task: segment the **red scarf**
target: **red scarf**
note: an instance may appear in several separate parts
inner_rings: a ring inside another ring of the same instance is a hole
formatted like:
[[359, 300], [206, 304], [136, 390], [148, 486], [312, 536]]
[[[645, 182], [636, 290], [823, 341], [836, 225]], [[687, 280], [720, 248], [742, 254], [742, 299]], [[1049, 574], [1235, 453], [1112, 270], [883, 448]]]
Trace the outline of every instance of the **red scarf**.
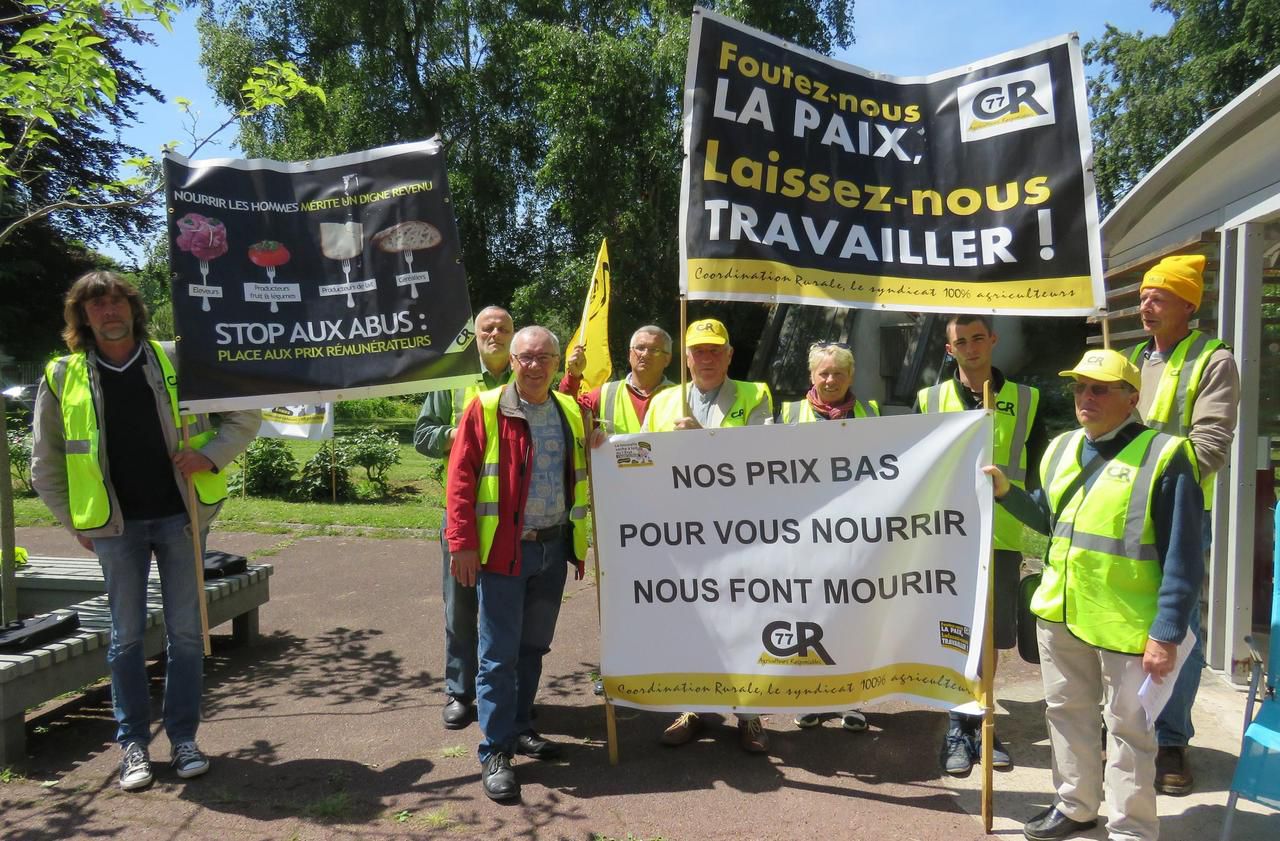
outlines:
[[846, 399], [838, 404], [831, 405], [824, 403], [818, 394], [817, 387], [813, 386], [807, 394], [807, 399], [815, 414], [824, 417], [829, 420], [843, 419], [854, 415], [855, 398], [851, 390], [846, 393]]

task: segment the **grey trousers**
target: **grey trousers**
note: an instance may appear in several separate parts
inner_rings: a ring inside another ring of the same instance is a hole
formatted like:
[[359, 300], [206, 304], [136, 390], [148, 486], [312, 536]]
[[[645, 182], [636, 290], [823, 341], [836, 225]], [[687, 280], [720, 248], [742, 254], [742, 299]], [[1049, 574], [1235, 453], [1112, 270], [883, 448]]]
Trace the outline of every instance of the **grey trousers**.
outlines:
[[[1139, 702], [1138, 691], [1145, 678], [1141, 656], [1121, 654], [1096, 648], [1076, 638], [1064, 624], [1037, 620], [1037, 635], [1046, 703], [1046, 718], [1053, 755], [1052, 772], [1059, 811], [1076, 821], [1088, 821], [1098, 816], [1105, 789], [1108, 816], [1107, 829], [1110, 840], [1156, 841], [1159, 833], [1155, 779], [1156, 736]], [[1103, 721], [1108, 726], [1105, 761], [1100, 736]]]

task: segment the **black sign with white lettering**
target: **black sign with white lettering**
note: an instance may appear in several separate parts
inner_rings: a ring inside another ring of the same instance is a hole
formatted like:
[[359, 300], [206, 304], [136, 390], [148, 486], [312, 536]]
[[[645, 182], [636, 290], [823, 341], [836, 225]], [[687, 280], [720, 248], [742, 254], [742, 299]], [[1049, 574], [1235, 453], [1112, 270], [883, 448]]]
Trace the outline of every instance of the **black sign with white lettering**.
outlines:
[[476, 381], [481, 368], [470, 327], [472, 316], [440, 143], [434, 140], [301, 163], [250, 160], [187, 161], [179, 156], [166, 156], [165, 167], [172, 297], [180, 369], [179, 392], [183, 408], [192, 411], [244, 408], [426, 391]]
[[687, 74], [682, 287], [691, 299], [757, 301], [914, 310], [1068, 315], [1096, 312], [1103, 301], [1095, 187], [1086, 164], [1091, 155], [1079, 41], [1065, 37], [928, 77], [898, 78], [854, 68], [799, 48], [704, 10], [695, 11]]

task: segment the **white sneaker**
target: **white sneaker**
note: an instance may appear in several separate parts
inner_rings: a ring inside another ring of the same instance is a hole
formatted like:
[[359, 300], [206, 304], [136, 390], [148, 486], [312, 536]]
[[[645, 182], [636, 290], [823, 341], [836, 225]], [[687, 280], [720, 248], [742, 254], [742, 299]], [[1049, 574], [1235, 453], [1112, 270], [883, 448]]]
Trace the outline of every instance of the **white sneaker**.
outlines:
[[154, 778], [147, 748], [139, 743], [131, 742], [124, 747], [124, 754], [120, 766], [119, 787], [125, 791], [135, 791], [150, 785]]
[[185, 741], [174, 746], [171, 767], [180, 778], [187, 779], [199, 776], [207, 772], [210, 767], [209, 760], [200, 750], [194, 741]]

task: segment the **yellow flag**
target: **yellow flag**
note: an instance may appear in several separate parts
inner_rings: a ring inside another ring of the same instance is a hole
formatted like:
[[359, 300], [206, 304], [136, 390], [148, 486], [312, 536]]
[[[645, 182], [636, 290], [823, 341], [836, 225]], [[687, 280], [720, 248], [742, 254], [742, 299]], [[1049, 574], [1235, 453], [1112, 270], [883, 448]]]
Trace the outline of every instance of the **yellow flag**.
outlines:
[[602, 240], [586, 300], [580, 325], [568, 344], [568, 352], [578, 345], [585, 346], [586, 364], [578, 393], [583, 394], [607, 382], [612, 374], [612, 367], [608, 341], [608, 319], [611, 279], [611, 273], [607, 249], [607, 240]]

